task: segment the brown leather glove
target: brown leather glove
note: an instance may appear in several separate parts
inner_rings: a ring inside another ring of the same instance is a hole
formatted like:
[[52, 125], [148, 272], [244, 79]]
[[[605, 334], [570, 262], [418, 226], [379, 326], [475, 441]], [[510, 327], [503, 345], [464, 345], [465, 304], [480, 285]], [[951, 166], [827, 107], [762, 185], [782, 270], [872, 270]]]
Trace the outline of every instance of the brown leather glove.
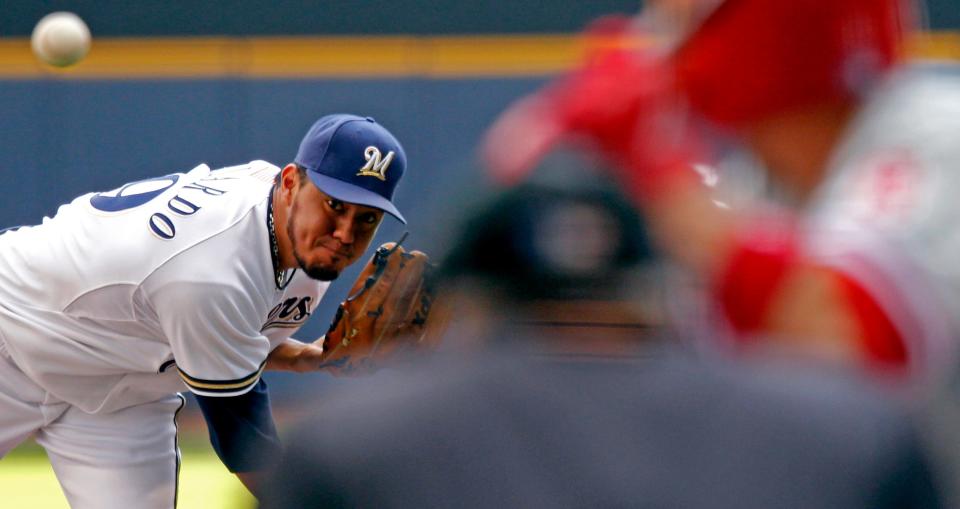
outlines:
[[324, 351], [322, 368], [337, 376], [370, 373], [400, 353], [433, 347], [432, 341], [425, 340], [425, 328], [433, 298], [433, 292], [429, 277], [432, 269], [426, 254], [420, 251], [407, 252], [396, 243], [386, 243], [379, 247], [358, 277], [347, 297], [340, 305], [323, 342]]

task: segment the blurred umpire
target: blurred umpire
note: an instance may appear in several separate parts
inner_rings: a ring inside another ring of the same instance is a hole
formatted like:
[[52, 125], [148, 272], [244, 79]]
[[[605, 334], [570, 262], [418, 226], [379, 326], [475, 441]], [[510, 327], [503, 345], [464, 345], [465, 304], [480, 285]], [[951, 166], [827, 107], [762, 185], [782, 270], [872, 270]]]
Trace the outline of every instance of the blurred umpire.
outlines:
[[412, 367], [379, 374], [316, 402], [316, 415], [292, 434], [289, 448], [262, 501], [265, 508], [330, 507], [516, 507], [791, 508], [929, 508], [941, 507], [928, 465], [907, 415], [878, 392], [835, 373], [796, 364], [738, 365], [692, 359], [666, 339], [659, 263], [637, 213], [612, 191], [568, 183], [564, 186], [527, 184], [495, 198], [466, 218], [441, 271], [436, 312], [445, 317], [444, 351]]

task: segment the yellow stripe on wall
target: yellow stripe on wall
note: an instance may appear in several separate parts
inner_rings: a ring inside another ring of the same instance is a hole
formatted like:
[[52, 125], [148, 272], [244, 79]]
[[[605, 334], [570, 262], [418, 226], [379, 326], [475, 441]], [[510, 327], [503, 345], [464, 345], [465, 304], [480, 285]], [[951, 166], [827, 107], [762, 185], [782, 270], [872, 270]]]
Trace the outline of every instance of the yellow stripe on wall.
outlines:
[[918, 35], [911, 41], [910, 50], [912, 54], [927, 58], [945, 60], [960, 60], [960, 32], [944, 32], [939, 32], [927, 33]]
[[513, 36], [497, 37], [475, 36], [425, 37], [310, 37], [298, 38], [276, 37], [239, 38], [100, 38], [94, 40], [90, 53], [80, 64], [65, 70], [42, 65], [32, 54], [27, 39], [0, 39], [0, 79], [33, 79], [48, 76], [75, 79], [211, 78], [220, 77], [271, 78], [380, 78], [403, 77], [533, 76], [558, 72], [571, 66], [582, 53], [582, 43], [576, 36]]
[[[51, 68], [40, 63], [31, 53], [28, 38], [0, 39], [0, 79], [35, 79], [47, 77], [66, 79], [156, 79], [237, 77], [242, 78], [280, 78], [515, 77], [550, 75], [566, 70], [581, 58], [586, 48], [586, 40], [576, 35], [478, 35], [421, 37], [406, 36], [362, 37], [266, 37], [244, 38], [209, 37], [173, 38], [95, 38], [90, 54], [79, 64], [66, 70]], [[926, 57], [960, 60], [960, 32], [936, 32], [917, 37], [911, 46], [914, 54]]]

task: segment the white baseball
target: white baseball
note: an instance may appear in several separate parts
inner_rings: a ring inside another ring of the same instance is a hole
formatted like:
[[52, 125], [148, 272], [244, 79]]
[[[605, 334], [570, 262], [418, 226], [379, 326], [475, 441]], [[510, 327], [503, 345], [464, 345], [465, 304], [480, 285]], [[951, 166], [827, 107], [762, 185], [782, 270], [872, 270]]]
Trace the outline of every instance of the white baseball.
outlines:
[[50, 65], [58, 67], [64, 67], [72, 65], [83, 59], [89, 50], [91, 41], [91, 35], [87, 26], [81, 18], [73, 13], [60, 11], [48, 14], [38, 22], [32, 33], [31, 43], [34, 54], [42, 61]]

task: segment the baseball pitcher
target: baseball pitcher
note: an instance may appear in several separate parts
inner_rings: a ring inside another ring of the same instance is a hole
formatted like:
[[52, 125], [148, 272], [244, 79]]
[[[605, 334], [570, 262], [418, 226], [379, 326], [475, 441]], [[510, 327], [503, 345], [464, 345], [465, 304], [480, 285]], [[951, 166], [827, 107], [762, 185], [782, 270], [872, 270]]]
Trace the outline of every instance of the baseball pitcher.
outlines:
[[[0, 234], [0, 457], [32, 434], [45, 449], [72, 508], [169, 508], [175, 506], [179, 457], [175, 416], [185, 403], [179, 391], [187, 389], [195, 394], [209, 426], [212, 445], [224, 463], [256, 494], [256, 478], [280, 448], [262, 375], [265, 368], [301, 371], [348, 365], [376, 350], [360, 331], [352, 335], [352, 348], [338, 348], [337, 359], [329, 358], [322, 342], [302, 343], [289, 338], [305, 322], [335, 277], [364, 254], [385, 214], [405, 221], [391, 200], [406, 167], [406, 155], [395, 137], [372, 119], [349, 115], [329, 115], [318, 120], [304, 137], [295, 160], [281, 169], [263, 160], [213, 171], [204, 164], [190, 170], [126, 184], [114, 190], [82, 195], [39, 224]], [[413, 335], [413, 347], [430, 306], [422, 280], [426, 256], [390, 245], [378, 257], [390, 262], [372, 278], [366, 270], [362, 281], [381, 297], [378, 316], [351, 317], [354, 329], [377, 329], [369, 321], [390, 321], [377, 345], [389, 345], [398, 335]], [[405, 316], [395, 316], [393, 302], [402, 299]]]

